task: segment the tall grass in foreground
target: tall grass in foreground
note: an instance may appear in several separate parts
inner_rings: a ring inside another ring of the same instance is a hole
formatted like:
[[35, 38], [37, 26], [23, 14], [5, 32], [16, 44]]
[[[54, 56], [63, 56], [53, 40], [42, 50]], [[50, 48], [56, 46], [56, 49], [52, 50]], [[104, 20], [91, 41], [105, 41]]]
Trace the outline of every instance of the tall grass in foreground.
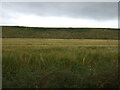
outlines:
[[[38, 43], [39, 39], [36, 43], [35, 39], [31, 40], [31, 44], [28, 44], [29, 40], [25, 39], [21, 40], [21, 45], [14, 44], [19, 41], [16, 40], [18, 39], [13, 39], [17, 41], [14, 43], [9, 43], [12, 42], [11, 39], [6, 39], [8, 40], [7, 42], [4, 38], [3, 41], [3, 88], [8, 88], [6, 87], [13, 88], [26, 88], [24, 87], [31, 88], [92, 88], [102, 88], [109, 87], [113, 88], [118, 87], [118, 79], [117, 74], [118, 74], [117, 70], [118, 66], [118, 58], [117, 45], [116, 47], [112, 41], [110, 44], [114, 46], [109, 46], [107, 40], [106, 43], [103, 39], [103, 44], [102, 41], [98, 41], [98, 43], [102, 43], [102, 45], [108, 45], [106, 46], [84, 46], [85, 45], [89, 45], [89, 43], [86, 44], [86, 41], [83, 41], [82, 47], [78, 43], [81, 41], [73, 40], [71, 41], [75, 42], [71, 44], [70, 46], [68, 41], [66, 44], [66, 40], [62, 40], [62, 45], [58, 44], [61, 41], [57, 40], [56, 41], [52, 40], [40, 41], [38, 45]], [[51, 43], [55, 45], [50, 45]]]

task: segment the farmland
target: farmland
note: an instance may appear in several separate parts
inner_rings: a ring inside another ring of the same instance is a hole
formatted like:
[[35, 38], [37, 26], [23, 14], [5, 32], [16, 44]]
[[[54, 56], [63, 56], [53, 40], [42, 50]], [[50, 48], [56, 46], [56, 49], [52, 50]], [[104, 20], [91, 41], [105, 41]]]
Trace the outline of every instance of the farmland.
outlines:
[[[2, 60], [3, 78], [3, 88], [104, 88], [108, 87], [111, 88], [115, 88], [119, 86], [118, 83], [118, 52], [118, 40], [104, 39], [55, 39], [27, 38], [23, 38], [17, 37], [19, 38], [3, 38], [2, 43], [2, 54], [3, 62]], [[6, 33], [6, 32], [3, 31], [3, 36], [7, 37]], [[112, 37], [115, 37], [114, 33]], [[10, 33], [8, 33], [10, 37]], [[21, 34], [17, 35], [18, 36]]]

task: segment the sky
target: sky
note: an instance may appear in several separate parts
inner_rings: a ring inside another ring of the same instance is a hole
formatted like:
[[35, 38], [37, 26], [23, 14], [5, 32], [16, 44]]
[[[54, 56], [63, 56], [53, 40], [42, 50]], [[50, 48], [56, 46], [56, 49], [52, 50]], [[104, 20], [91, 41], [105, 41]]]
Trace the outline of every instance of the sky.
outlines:
[[1, 13], [0, 14], [0, 25], [24, 26], [37, 27], [89, 27], [108, 28], [118, 28], [118, 3], [116, 2], [1, 2], [0, 12], [3, 12]]

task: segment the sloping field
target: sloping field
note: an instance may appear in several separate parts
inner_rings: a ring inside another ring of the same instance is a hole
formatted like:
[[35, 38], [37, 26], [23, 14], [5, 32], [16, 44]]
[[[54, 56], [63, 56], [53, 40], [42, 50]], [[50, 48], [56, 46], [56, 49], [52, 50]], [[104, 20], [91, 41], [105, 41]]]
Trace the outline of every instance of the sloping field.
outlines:
[[10, 26], [3, 26], [2, 29], [2, 37], [5, 38], [45, 38], [60, 39], [118, 39], [118, 31], [117, 29], [101, 28], [44, 28], [30, 27], [26, 27]]

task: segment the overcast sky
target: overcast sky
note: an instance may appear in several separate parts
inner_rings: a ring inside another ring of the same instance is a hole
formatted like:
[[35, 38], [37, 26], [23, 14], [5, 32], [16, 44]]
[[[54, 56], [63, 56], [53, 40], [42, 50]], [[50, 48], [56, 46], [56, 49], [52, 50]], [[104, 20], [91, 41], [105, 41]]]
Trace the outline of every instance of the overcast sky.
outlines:
[[3, 12], [1, 13], [0, 14], [0, 25], [14, 25], [23, 26], [48, 27], [101, 27], [114, 28], [118, 28], [118, 3], [116, 2], [43, 2], [45, 3], [41, 2], [10, 2], [12, 3], [5, 2], [3, 3], [2, 1], [2, 8], [0, 8], [0, 12]]

